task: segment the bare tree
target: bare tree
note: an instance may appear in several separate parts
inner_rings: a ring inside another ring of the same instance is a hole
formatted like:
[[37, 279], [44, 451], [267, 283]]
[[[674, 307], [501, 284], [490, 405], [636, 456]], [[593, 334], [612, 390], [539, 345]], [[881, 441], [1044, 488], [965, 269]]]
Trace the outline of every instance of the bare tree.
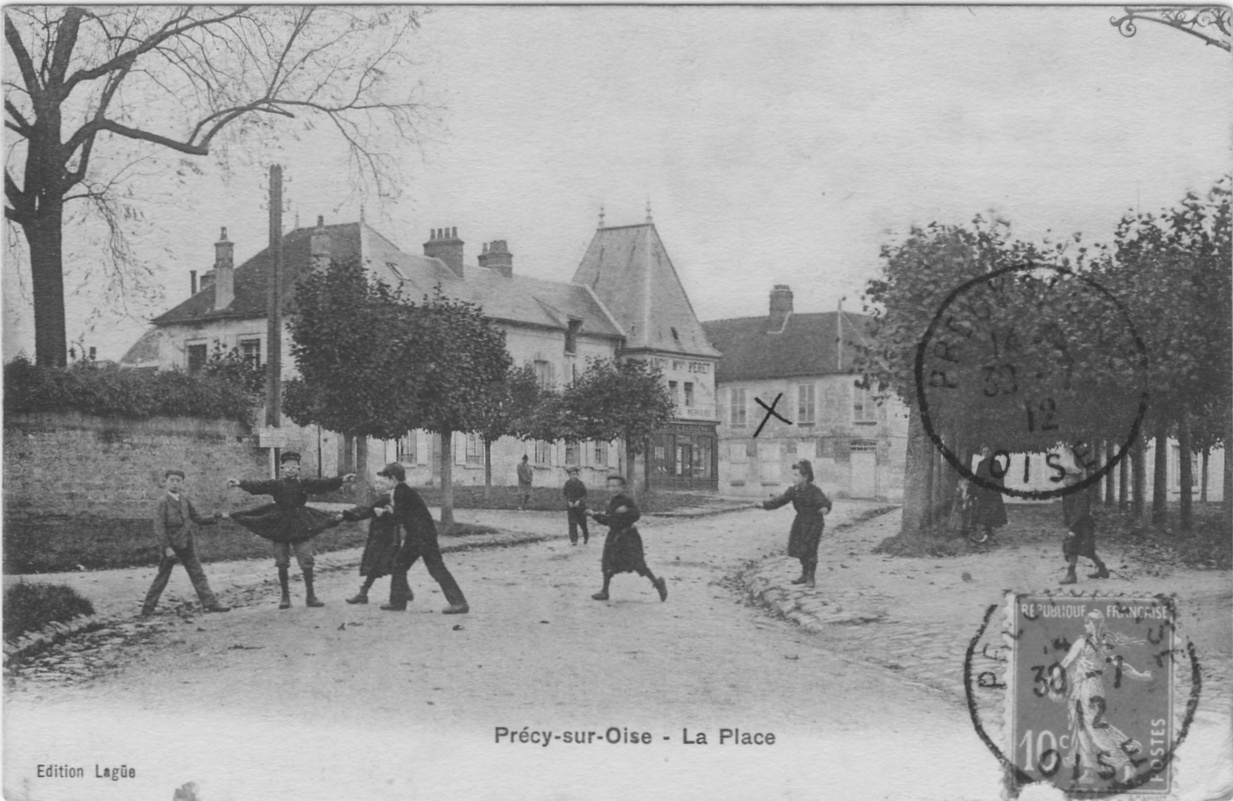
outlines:
[[172, 151], [189, 156], [225, 155], [225, 143], [267, 138], [322, 122], [333, 127], [350, 157], [351, 174], [360, 187], [381, 197], [395, 197], [402, 183], [396, 153], [389, 145], [416, 141], [429, 117], [427, 107], [417, 99], [418, 83], [408, 78], [413, 66], [406, 49], [423, 12], [408, 8], [272, 6], [255, 7], [157, 6], [101, 7], [14, 7], [5, 10], [5, 126], [18, 137], [9, 150], [5, 173], [5, 219], [22, 229], [29, 251], [34, 307], [36, 361], [44, 365], [66, 363], [63, 239], [66, 204], [84, 200], [114, 234], [109, 255], [122, 266], [128, 254], [117, 197], [131, 164], [99, 157], [127, 143], [145, 151]]

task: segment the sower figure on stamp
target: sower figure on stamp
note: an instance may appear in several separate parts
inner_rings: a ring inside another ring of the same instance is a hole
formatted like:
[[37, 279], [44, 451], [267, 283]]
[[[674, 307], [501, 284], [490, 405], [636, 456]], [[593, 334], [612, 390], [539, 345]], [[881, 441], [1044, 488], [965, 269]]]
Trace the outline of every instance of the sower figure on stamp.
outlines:
[[[1063, 517], [1068, 530], [1063, 545], [1063, 552], [1068, 564], [1067, 573], [1060, 583], [1064, 585], [1077, 583], [1076, 569], [1078, 559], [1081, 555], [1091, 560], [1097, 568], [1096, 572], [1089, 574], [1089, 578], [1103, 579], [1110, 575], [1105, 564], [1096, 554], [1095, 539], [1095, 521], [1091, 513], [1091, 498], [1087, 489], [1065, 494], [1062, 501]], [[1082, 468], [1075, 465], [1068, 467], [1065, 483], [1068, 487], [1074, 486], [1082, 480], [1085, 474]]]
[[788, 556], [801, 560], [802, 575], [790, 583], [816, 587], [817, 552], [825, 524], [825, 514], [832, 510], [832, 502], [813, 482], [814, 478], [811, 461], [803, 459], [793, 465], [793, 485], [782, 494], [767, 501], [755, 505], [757, 509], [772, 510], [791, 502], [796, 512], [789, 537]]
[[405, 482], [405, 470], [401, 464], [391, 462], [378, 474], [394, 481], [391, 493], [394, 520], [403, 538], [403, 542], [392, 563], [390, 602], [380, 608], [389, 611], [403, 611], [412, 596], [406, 574], [414, 562], [421, 558], [433, 579], [438, 583], [449, 605], [442, 612], [446, 614], [465, 614], [469, 612], [469, 606], [460, 588], [445, 565], [440, 551], [435, 523], [421, 496]]
[[[350, 604], [367, 604], [369, 591], [377, 578], [393, 574], [393, 561], [400, 547], [399, 526], [393, 515], [392, 500], [393, 480], [378, 472], [373, 485], [379, 494], [367, 504], [358, 505], [341, 513], [341, 519], [351, 521], [370, 520], [367, 539], [359, 569], [360, 575], [365, 578], [357, 595], [345, 600]], [[414, 600], [408, 588], [406, 600]]]
[[304, 577], [307, 607], [320, 607], [325, 605], [315, 596], [313, 578], [314, 557], [310, 539], [323, 531], [338, 524], [340, 518], [305, 506], [309, 496], [333, 491], [354, 480], [355, 474], [317, 479], [300, 479], [300, 454], [287, 450], [280, 458], [282, 476], [278, 479], [259, 481], [228, 480], [228, 487], [237, 487], [250, 494], [272, 496], [273, 503], [231, 514], [231, 518], [259, 536], [273, 541], [275, 559], [281, 591], [279, 609], [290, 609], [289, 576], [290, 555], [294, 553]]
[[[969, 537], [973, 543], [981, 543], [992, 541], [993, 529], [1005, 526], [1008, 522], [1002, 494], [999, 490], [972, 482], [970, 487], [973, 500], [973, 515]], [[1003, 479], [1004, 473], [995, 460], [990, 447], [983, 446], [980, 453], [981, 459], [976, 470], [977, 477], [998, 487], [1004, 487]]]
[[519, 511], [525, 510], [530, 501], [533, 478], [533, 470], [528, 461], [528, 456], [524, 454], [516, 469], [518, 481], [520, 502]]
[[568, 533], [571, 545], [576, 546], [578, 541], [578, 529], [581, 528], [583, 543], [587, 544], [589, 537], [585, 500], [587, 493], [586, 485], [579, 479], [579, 468], [572, 466], [566, 469], [569, 477], [563, 488], [563, 492], [567, 505]]
[[640, 517], [640, 510], [632, 498], [625, 493], [626, 483], [623, 476], [614, 473], [607, 478], [607, 489], [610, 496], [605, 513], [587, 512], [600, 524], [609, 526], [603, 549], [601, 563], [603, 578], [603, 588], [591, 597], [596, 600], [605, 601], [609, 599], [609, 586], [613, 575], [624, 572], [633, 572], [650, 580], [657, 591], [661, 601], [666, 601], [667, 593], [666, 580], [655, 576], [646, 564], [643, 545], [640, 534], [634, 524]]
[[167, 470], [164, 477], [166, 492], [156, 506], [153, 520], [154, 528], [161, 550], [158, 572], [145, 598], [141, 613], [143, 617], [153, 614], [159, 600], [168, 583], [172, 570], [177, 561], [182, 562], [196, 592], [206, 612], [228, 612], [230, 608], [219, 603], [209, 584], [195, 550], [194, 525], [214, 525], [222, 515], [216, 512], [210, 517], [201, 516], [182, 490], [185, 474], [179, 470]]

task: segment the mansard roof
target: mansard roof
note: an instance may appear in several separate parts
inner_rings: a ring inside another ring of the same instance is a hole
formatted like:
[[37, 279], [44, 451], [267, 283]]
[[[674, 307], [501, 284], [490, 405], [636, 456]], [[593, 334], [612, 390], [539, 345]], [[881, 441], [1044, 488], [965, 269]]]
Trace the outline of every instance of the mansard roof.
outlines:
[[625, 331], [627, 350], [651, 350], [685, 355], [718, 357], [699, 321], [653, 223], [648, 223], [630, 226], [600, 228], [596, 232], [572, 280], [574, 284], [590, 287]]
[[856, 356], [855, 343], [864, 339], [869, 316], [839, 312], [790, 314], [781, 331], [771, 332], [768, 316], [726, 319], [702, 323], [710, 342], [723, 353], [716, 369], [716, 382], [797, 377], [849, 373]]

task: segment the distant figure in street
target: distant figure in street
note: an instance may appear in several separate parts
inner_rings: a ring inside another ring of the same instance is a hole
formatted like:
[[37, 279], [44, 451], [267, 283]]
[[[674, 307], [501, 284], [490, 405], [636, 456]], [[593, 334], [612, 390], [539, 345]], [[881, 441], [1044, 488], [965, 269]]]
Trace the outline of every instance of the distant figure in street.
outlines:
[[469, 612], [469, 606], [461, 590], [445, 565], [439, 548], [435, 524], [427, 507], [419, 494], [405, 483], [405, 470], [401, 464], [391, 462], [378, 474], [394, 481], [391, 496], [394, 519], [402, 537], [402, 544], [392, 563], [391, 593], [390, 602], [380, 608], [387, 611], [403, 611], [412, 596], [407, 579], [407, 572], [418, 559], [422, 558], [429, 573], [440, 587], [449, 605], [443, 610], [443, 614], [465, 614]]
[[173, 568], [177, 561], [182, 562], [206, 612], [228, 612], [231, 608], [220, 604], [211, 589], [195, 550], [194, 525], [213, 525], [223, 516], [217, 512], [209, 517], [201, 516], [182, 490], [185, 473], [175, 469], [165, 471], [164, 482], [166, 491], [156, 506], [153, 521], [155, 533], [162, 551], [157, 574], [145, 598], [141, 614], [145, 617], [152, 615], [169, 580]]
[[355, 474], [319, 479], [300, 480], [300, 454], [286, 450], [280, 460], [282, 475], [279, 479], [259, 481], [243, 481], [229, 478], [228, 487], [241, 489], [250, 494], [273, 496], [273, 503], [231, 514], [231, 518], [259, 536], [272, 541], [281, 591], [279, 609], [290, 609], [289, 578], [290, 555], [293, 551], [303, 574], [306, 592], [306, 605], [310, 607], [325, 606], [314, 594], [313, 573], [314, 557], [310, 539], [328, 528], [338, 524], [340, 518], [305, 506], [309, 496], [333, 491], [354, 480]]
[[585, 500], [587, 493], [586, 485], [579, 479], [579, 468], [572, 466], [566, 469], [569, 476], [563, 488], [563, 492], [567, 505], [568, 532], [571, 545], [576, 546], [578, 541], [578, 529], [581, 528], [583, 544], [588, 544], [589, 538]]
[[832, 508], [832, 502], [813, 482], [814, 478], [811, 461], [803, 459], [792, 466], [793, 484], [783, 494], [754, 505], [758, 509], [771, 510], [792, 503], [796, 513], [791, 529], [788, 546], [788, 557], [801, 560], [802, 575], [790, 583], [816, 587], [817, 554], [825, 523], [825, 516]]
[[591, 598], [602, 601], [609, 600], [609, 586], [613, 575], [624, 572], [634, 572], [649, 579], [659, 594], [661, 602], [666, 600], [668, 594], [665, 580], [654, 576], [645, 561], [643, 544], [635, 523], [640, 517], [640, 510], [632, 498], [625, 493], [626, 483], [625, 478], [618, 474], [609, 475], [606, 482], [609, 498], [606, 513], [589, 512], [590, 516], [603, 525], [609, 526], [609, 531], [605, 539], [601, 563], [603, 578], [603, 588]]
[[[353, 522], [366, 519], [370, 520], [367, 540], [358, 571], [364, 580], [357, 595], [345, 600], [350, 604], [367, 604], [369, 591], [377, 578], [393, 574], [393, 561], [400, 548], [399, 526], [393, 515], [392, 492], [395, 482], [382, 473], [375, 475], [373, 486], [379, 494], [367, 503], [342, 512], [341, 519]], [[406, 601], [413, 600], [413, 595], [408, 588]], [[393, 602], [393, 584], [391, 580], [391, 602]]]
[[[993, 538], [993, 529], [1007, 525], [1007, 518], [1002, 493], [998, 490], [972, 482], [970, 487], [973, 505], [969, 539], [975, 543], [985, 543]], [[1000, 488], [1004, 486], [1003, 477], [1005, 472], [994, 458], [990, 447], [984, 446], [980, 450], [981, 460], [977, 465], [976, 476]]]
[[[1096, 554], [1095, 537], [1096, 526], [1091, 511], [1091, 499], [1088, 489], [1066, 493], [1062, 500], [1064, 522], [1068, 530], [1063, 543], [1063, 552], [1068, 564], [1067, 573], [1060, 583], [1064, 585], [1077, 583], [1076, 569], [1078, 559], [1081, 555], [1091, 560], [1097, 568], [1095, 573], [1089, 574], [1089, 578], [1099, 579], [1108, 578], [1110, 574], [1105, 565]], [[1077, 465], [1070, 465], [1064, 482], [1067, 487], [1073, 487], [1083, 479], [1085, 471]]]
[[525, 510], [530, 501], [533, 478], [533, 469], [528, 462], [528, 456], [524, 454], [516, 469], [518, 480], [520, 500], [520, 505], [519, 510]]

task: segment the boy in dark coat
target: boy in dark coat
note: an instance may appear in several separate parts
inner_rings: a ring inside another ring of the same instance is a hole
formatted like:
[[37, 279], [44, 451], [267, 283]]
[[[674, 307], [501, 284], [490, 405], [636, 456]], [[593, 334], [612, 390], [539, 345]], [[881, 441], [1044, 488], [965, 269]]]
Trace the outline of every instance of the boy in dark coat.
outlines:
[[407, 579], [408, 569], [422, 557], [428, 571], [440, 587], [449, 605], [443, 610], [443, 614], [465, 614], [469, 612], [469, 606], [460, 588], [444, 564], [438, 543], [435, 522], [419, 494], [405, 483], [405, 470], [401, 464], [391, 462], [379, 474], [395, 481], [391, 494], [394, 518], [403, 538], [402, 544], [393, 561], [390, 602], [380, 608], [389, 611], [404, 611], [411, 594]]
[[177, 561], [182, 562], [206, 612], [228, 612], [231, 608], [220, 604], [211, 589], [195, 550], [194, 525], [214, 525], [222, 515], [216, 512], [210, 518], [200, 515], [192, 503], [181, 491], [185, 475], [181, 470], [167, 470], [164, 477], [166, 492], [157, 504], [153, 520], [154, 528], [161, 550], [158, 572], [145, 598], [141, 614], [145, 617], [152, 615]]
[[[393, 561], [400, 547], [399, 526], [392, 513], [392, 497], [393, 481], [379, 473], [374, 480], [374, 487], [379, 494], [367, 504], [356, 506], [341, 513], [341, 519], [351, 521], [370, 520], [367, 540], [361, 560], [359, 571], [364, 580], [359, 592], [356, 596], [345, 600], [350, 604], [367, 604], [369, 591], [377, 578], [393, 574]], [[408, 589], [408, 600], [412, 600], [413, 596]]]
[[[1067, 574], [1060, 584], [1073, 584], [1077, 582], [1076, 571], [1078, 556], [1089, 558], [1097, 567], [1096, 573], [1089, 574], [1089, 578], [1109, 578], [1107, 567], [1096, 554], [1095, 545], [1095, 522], [1091, 512], [1091, 499], [1088, 489], [1064, 494], [1062, 501], [1064, 522], [1068, 530], [1063, 543], [1063, 552], [1068, 564]], [[1079, 466], [1073, 466], [1068, 469], [1065, 481], [1066, 486], [1071, 487], [1080, 482], [1084, 476], [1084, 471]]]
[[533, 479], [533, 470], [528, 461], [528, 456], [524, 454], [521, 461], [516, 468], [519, 489], [520, 503], [519, 511], [525, 510], [530, 501]]
[[241, 489], [250, 494], [272, 496], [273, 503], [231, 514], [232, 519], [259, 536], [273, 541], [275, 558], [281, 590], [279, 609], [290, 609], [289, 578], [290, 555], [293, 551], [303, 574], [306, 591], [306, 606], [319, 608], [325, 604], [315, 597], [313, 579], [314, 554], [309, 540], [326, 529], [338, 524], [340, 518], [305, 506], [309, 496], [330, 492], [354, 480], [355, 474], [319, 479], [300, 479], [300, 454], [286, 450], [280, 460], [282, 475], [279, 479], [260, 481], [241, 481], [233, 478], [228, 481], [228, 487]]
[[792, 502], [796, 513], [790, 533], [787, 556], [801, 560], [802, 575], [790, 583], [815, 587], [816, 578], [817, 554], [825, 523], [825, 514], [833, 509], [831, 501], [813, 482], [812, 464], [804, 459], [792, 466], [794, 483], [782, 494], [754, 506], [770, 511]]
[[657, 591], [661, 601], [666, 601], [667, 595], [666, 581], [661, 577], [657, 579], [646, 564], [643, 545], [639, 532], [634, 525], [640, 517], [640, 511], [633, 499], [625, 493], [625, 478], [615, 473], [607, 478], [607, 489], [610, 496], [605, 513], [587, 512], [600, 524], [610, 526], [605, 540], [601, 562], [603, 581], [602, 589], [591, 597], [596, 600], [605, 601], [609, 599], [609, 587], [611, 579], [616, 573], [633, 572], [649, 579]]
[[569, 477], [563, 488], [563, 492], [567, 505], [568, 532], [571, 545], [576, 546], [578, 541], [578, 528], [581, 528], [584, 546], [588, 542], [589, 538], [587, 523], [585, 498], [587, 494], [586, 486], [579, 478], [579, 468], [570, 466], [567, 470]]

